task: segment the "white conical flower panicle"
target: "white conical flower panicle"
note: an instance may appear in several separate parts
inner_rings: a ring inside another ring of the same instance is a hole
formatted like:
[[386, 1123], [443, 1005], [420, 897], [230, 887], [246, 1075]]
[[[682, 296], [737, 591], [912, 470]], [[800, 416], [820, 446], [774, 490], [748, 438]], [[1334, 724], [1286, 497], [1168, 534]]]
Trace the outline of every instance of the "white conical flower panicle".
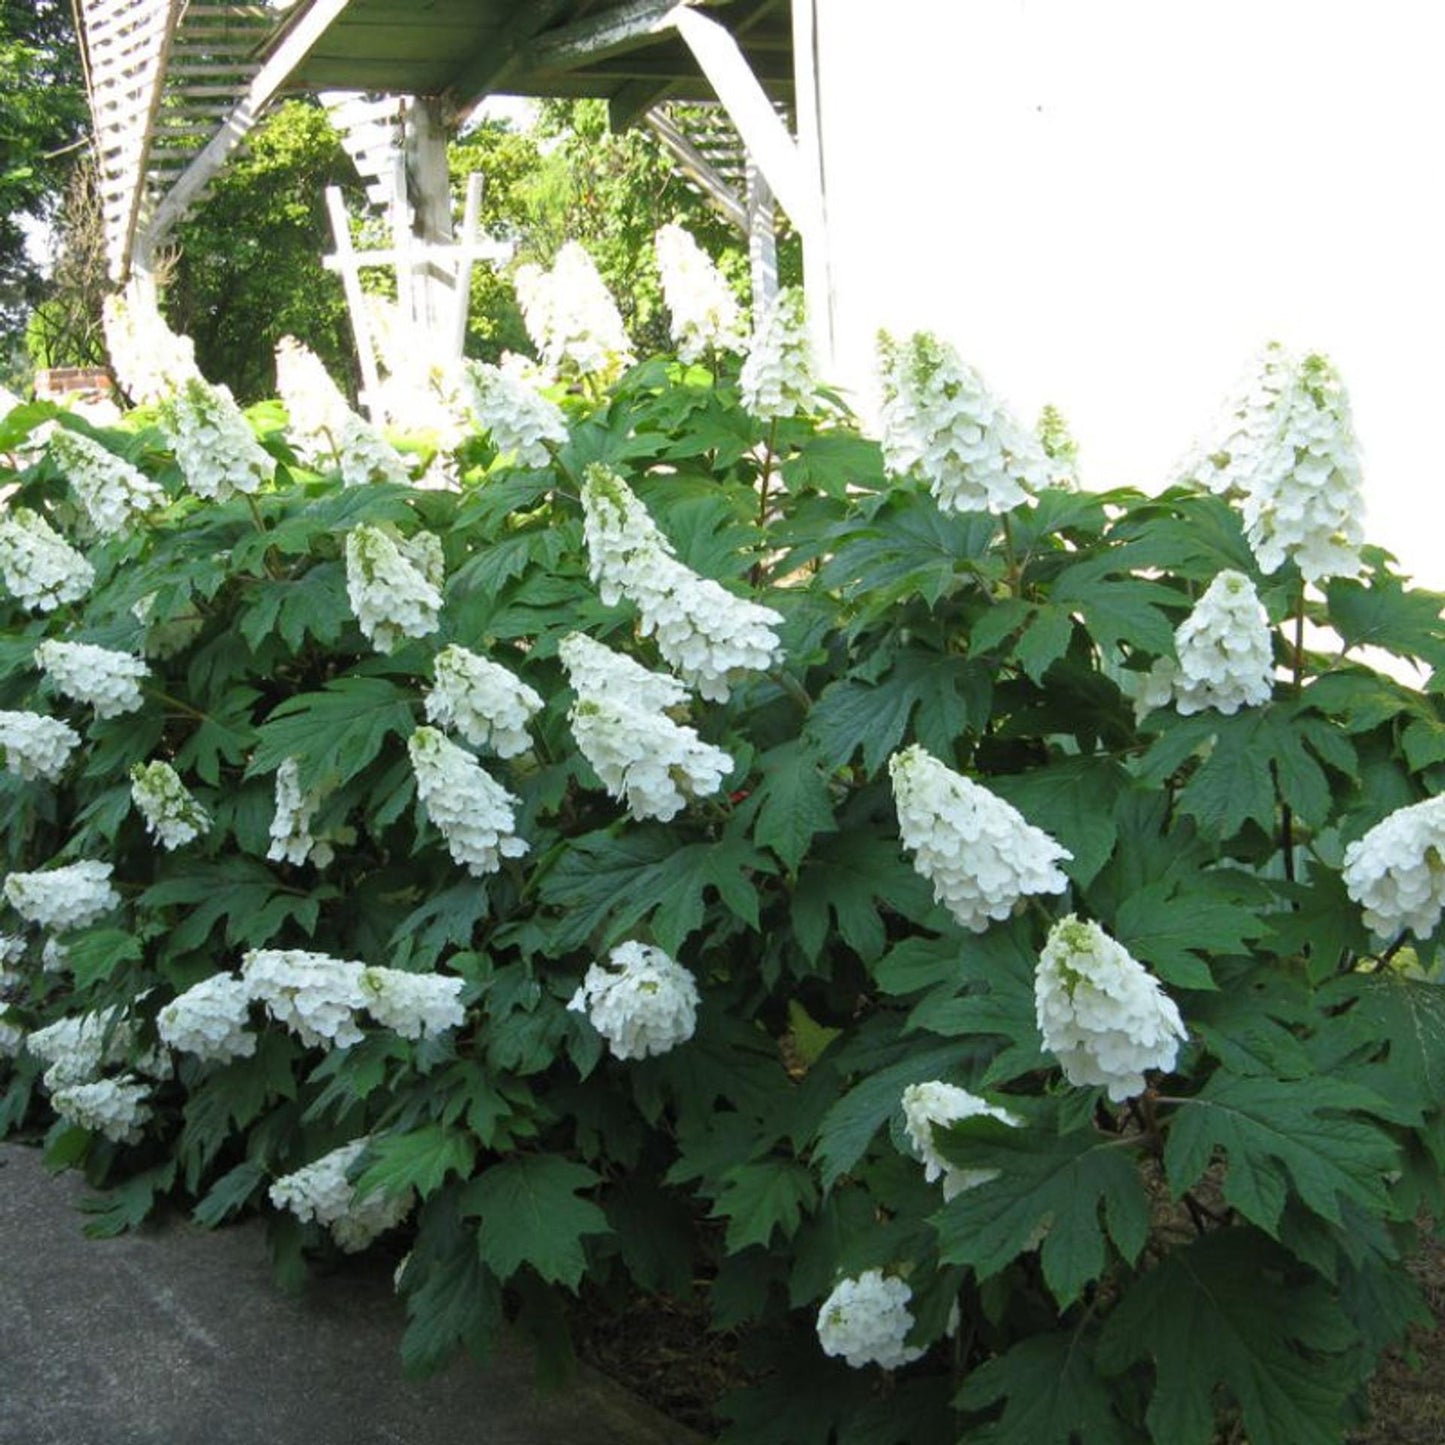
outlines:
[[903, 1091], [902, 1102], [907, 1138], [925, 1167], [925, 1178], [929, 1183], [942, 1178], [944, 1199], [949, 1201], [959, 1193], [997, 1178], [999, 1171], [992, 1169], [969, 1169], [950, 1162], [935, 1147], [933, 1130], [962, 1120], [982, 1115], [1014, 1127], [1021, 1126], [1022, 1121], [1009, 1110], [994, 1105], [965, 1089], [939, 1081], [930, 1081], [909, 1086]]
[[989, 391], [979, 374], [961, 361], [951, 347], [928, 333], [917, 333], [900, 346], [884, 333], [880, 337], [884, 399], [881, 442], [886, 470], [897, 477], [913, 475], [925, 481], [942, 511], [1005, 513], [1027, 501], [1031, 493], [1050, 485], [1050, 462], [1040, 442]]
[[435, 684], [425, 695], [427, 719], [443, 728], [452, 728], [475, 747], [490, 747], [502, 758], [517, 756], [527, 752], [532, 744], [527, 729], [531, 719], [544, 705], [536, 691], [518, 679], [509, 670], [458, 645], [451, 645], [439, 652], [434, 661]]
[[435, 1036], [461, 1025], [465, 1018], [465, 1010], [459, 998], [466, 982], [461, 978], [411, 972], [383, 967], [367, 967], [362, 974], [362, 987], [367, 999], [366, 1009], [378, 1023], [411, 1040]]
[[692, 974], [660, 948], [630, 940], [612, 948], [606, 963], [592, 963], [567, 1007], [571, 1010], [585, 1013], [614, 1056], [625, 1061], [664, 1053], [691, 1038], [695, 1030], [699, 994]]
[[477, 426], [488, 435], [498, 454], [513, 457], [519, 466], [533, 468], [547, 467], [551, 460], [550, 446], [562, 446], [568, 439], [566, 419], [560, 408], [540, 392], [541, 379], [525, 359], [509, 352], [498, 366], [474, 361], [464, 363], [465, 393]]
[[311, 860], [319, 868], [327, 866], [335, 854], [329, 842], [315, 838], [311, 832], [312, 821], [323, 800], [321, 790], [302, 790], [299, 779], [299, 763], [295, 757], [286, 757], [277, 769], [275, 784], [275, 809], [270, 829], [270, 842], [267, 853], [268, 860], [301, 865]]
[[116, 1007], [75, 1016], [63, 1017], [28, 1034], [25, 1040], [25, 1051], [45, 1065], [42, 1081], [49, 1091], [94, 1080], [106, 1066], [124, 1063], [134, 1042], [134, 1030]]
[[[721, 750], [701, 740], [694, 729], [677, 723], [650, 705], [666, 693], [657, 678], [621, 656], [608, 681], [606, 664], [598, 665], [598, 644], [578, 647], [575, 633], [561, 643], [559, 653], [578, 694], [568, 717], [580, 750], [613, 798], [624, 799], [634, 819], [668, 821], [682, 811], [690, 797], [707, 797], [718, 791], [733, 766], [732, 759]], [[581, 663], [575, 670], [571, 661], [581, 653]], [[648, 680], [638, 685], [637, 674]]]
[[809, 336], [803, 292], [796, 288], [783, 288], [757, 319], [748, 354], [739, 374], [739, 387], [744, 406], [755, 419], [768, 422], [805, 414], [813, 409], [817, 396], [816, 365]]
[[550, 371], [569, 378], [595, 376], [607, 382], [632, 361], [631, 347], [617, 307], [584, 247], [569, 241], [558, 250], [550, 272], [536, 265], [519, 266], [514, 276], [514, 285], [530, 337], [537, 348], [543, 365]]
[[684, 705], [688, 698], [687, 688], [670, 674], [652, 672], [631, 658], [575, 631], [563, 638], [558, 648], [558, 655], [567, 671], [573, 689], [578, 695], [598, 699], [612, 697], [644, 711], [661, 712]]
[[347, 1048], [363, 1037], [355, 1014], [368, 1003], [362, 985], [363, 963], [337, 959], [324, 954], [298, 950], [250, 950], [243, 956], [241, 975], [250, 996], [263, 1003], [273, 1019], [297, 1035], [309, 1047], [324, 1045]]
[[1252, 362], [1209, 433], [1177, 468], [1177, 481], [1201, 485], [1218, 494], [1246, 490], [1275, 434], [1279, 401], [1295, 362], [1278, 342], [1269, 344]]
[[201, 378], [194, 357], [194, 344], [189, 338], [178, 336], [169, 329], [154, 304], [133, 293], [108, 295], [103, 305], [103, 325], [111, 366], [122, 387], [138, 405], [159, 402], [189, 380]]
[[3, 888], [5, 899], [26, 920], [52, 932], [63, 932], [86, 927], [121, 904], [120, 896], [111, 883], [112, 864], [97, 860], [82, 861], [36, 872], [13, 872], [6, 877]]
[[476, 877], [499, 871], [503, 858], [523, 856], [530, 846], [515, 833], [518, 800], [493, 779], [470, 754], [452, 742], [434, 727], [418, 727], [407, 741], [420, 799], [428, 816], [442, 834], [452, 858]]
[[1349, 897], [1363, 908], [1364, 921], [1379, 941], [1389, 941], [1407, 929], [1423, 942], [1437, 929], [1445, 903], [1445, 794], [1423, 802], [1398, 809], [1346, 848], [1342, 875]]
[[1007, 919], [1025, 897], [1064, 892], [1069, 882], [1056, 864], [1073, 856], [1045, 832], [1028, 823], [1012, 805], [936, 760], [918, 744], [891, 756], [889, 769], [904, 847], [914, 851], [914, 868], [933, 884], [935, 896], [962, 926], [981, 934], [992, 922]]
[[66, 1085], [53, 1091], [50, 1101], [57, 1114], [71, 1124], [96, 1133], [119, 1143], [137, 1143], [141, 1139], [143, 1126], [153, 1114], [149, 1105], [149, 1086], [129, 1075]]
[[292, 336], [284, 336], [275, 348], [277, 390], [288, 416], [287, 436], [299, 456], [309, 464], [330, 461], [340, 452], [340, 431], [351, 408], [319, 357], [307, 346]]
[[195, 1055], [203, 1061], [225, 1063], [240, 1058], [253, 1056], [257, 1046], [257, 1035], [249, 1029], [250, 988], [244, 980], [223, 972], [202, 980], [162, 1007], [156, 1021], [159, 1038], [170, 1048]]
[[1295, 561], [1306, 581], [1321, 582], [1333, 577], [1355, 577], [1361, 568], [1363, 498], [1359, 452], [1348, 399], [1334, 366], [1321, 355], [1307, 355], [1292, 368], [1277, 405], [1277, 427], [1248, 481], [1242, 507], [1246, 537], [1264, 573], [1274, 573], [1288, 558]]
[[694, 362], [710, 351], [739, 352], [745, 345], [738, 299], [724, 277], [688, 231], [674, 222], [661, 227], [655, 235], [655, 248], [664, 299], [671, 316], [671, 332], [681, 361]]
[[1211, 708], [1229, 716], [1242, 707], [1263, 705], [1272, 696], [1274, 667], [1269, 619], [1250, 579], [1238, 572], [1227, 570], [1219, 573], [1174, 635], [1179, 666], [1172, 682], [1177, 710], [1185, 716]]
[[870, 1269], [855, 1277], [842, 1279], [819, 1308], [816, 1332], [825, 1355], [842, 1357], [851, 1368], [862, 1368], [872, 1363], [891, 1371], [920, 1359], [926, 1350], [905, 1344], [915, 1322], [911, 1309], [912, 1291], [902, 1279], [884, 1275], [880, 1269]]
[[90, 437], [69, 429], [59, 428], [50, 436], [49, 454], [65, 475], [96, 533], [106, 537], [118, 534], [131, 522], [163, 505], [166, 499], [164, 490], [136, 467]]
[[169, 851], [188, 843], [208, 832], [211, 825], [211, 818], [185, 787], [175, 770], [165, 761], [158, 760], [134, 765], [130, 773], [132, 799], [144, 818], [151, 834]]
[[364, 635], [378, 651], [390, 652], [406, 637], [423, 637], [435, 630], [442, 603], [441, 586], [444, 579], [440, 540], [427, 531], [406, 539], [378, 526], [361, 524], [347, 533], [345, 548], [348, 596], [353, 613]]
[[1144, 1092], [1146, 1069], [1172, 1070], [1186, 1032], [1177, 1007], [1153, 976], [1095, 922], [1082, 922], [1072, 915], [1053, 925], [1040, 958], [1035, 979], [1036, 1020], [1046, 1049], [1058, 1059], [1069, 1082], [1078, 1087], [1103, 1086], [1115, 1103]]
[[43, 517], [29, 508], [17, 507], [0, 517], [0, 571], [7, 589], [23, 607], [43, 613], [85, 597], [94, 583], [94, 569], [86, 558], [66, 541]]
[[661, 657], [707, 700], [726, 701], [734, 684], [750, 673], [765, 671], [779, 660], [781, 645], [775, 629], [784, 621], [778, 612], [735, 596], [719, 584], [692, 571], [672, 556], [672, 549], [623, 479], [596, 463], [588, 468], [583, 483], [584, 535], [588, 547], [590, 572], [608, 606], [624, 596], [639, 608], [642, 635], [655, 635]]
[[[411, 484], [411, 475], [405, 458], [386, 438], [378, 428], [356, 413], [350, 411], [341, 424], [339, 464], [343, 486], [352, 487], [385, 483], [404, 486]], [[424, 480], [416, 482], [419, 487], [425, 485]]]
[[314, 1221], [328, 1229], [341, 1250], [359, 1253], [381, 1234], [403, 1222], [415, 1201], [411, 1189], [399, 1194], [378, 1190], [359, 1198], [348, 1176], [368, 1142], [363, 1138], [339, 1148], [308, 1165], [274, 1181], [269, 1190], [270, 1201], [278, 1208], [286, 1209], [303, 1222]]
[[248, 422], [228, 389], [193, 377], [161, 403], [157, 413], [188, 486], [198, 497], [223, 502], [236, 493], [253, 494], [273, 478], [276, 461], [258, 442]]
[[6, 768], [24, 779], [54, 782], [58, 780], [80, 740], [80, 735], [65, 722], [39, 714], [22, 711], [0, 711], [0, 747], [3, 751]]
[[143, 701], [140, 683], [151, 674], [145, 663], [132, 655], [89, 644], [46, 640], [37, 645], [34, 656], [37, 666], [44, 672], [56, 690], [70, 699], [92, 707], [97, 718], [104, 719], [119, 716], [141, 708]]

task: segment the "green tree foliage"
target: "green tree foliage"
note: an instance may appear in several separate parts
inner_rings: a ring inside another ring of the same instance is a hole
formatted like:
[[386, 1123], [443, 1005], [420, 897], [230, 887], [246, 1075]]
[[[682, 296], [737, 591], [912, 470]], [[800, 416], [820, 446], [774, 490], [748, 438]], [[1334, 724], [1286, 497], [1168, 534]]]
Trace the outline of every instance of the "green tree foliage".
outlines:
[[[1438, 924], [1407, 953], [1368, 932], [1341, 879], [1346, 849], [1396, 809], [1437, 796], [1445, 779], [1445, 598], [1406, 585], [1381, 550], [1365, 547], [1360, 579], [1307, 589], [1293, 562], [1262, 575], [1233, 502], [1190, 484], [1154, 497], [1047, 485], [1003, 516], [943, 512], [920, 480], [885, 476], [879, 448], [832, 410], [763, 425], [742, 406], [737, 375], [653, 358], [602, 395], [566, 394], [567, 440], [524, 468], [478, 433], [459, 451], [460, 488], [342, 487], [337, 472], [296, 466], [274, 405], [252, 412], [280, 467], [257, 495], [210, 502], [192, 495], [148, 412], [99, 437], [165, 487], [164, 506], [114, 537], [85, 539], [70, 484], [44, 456], [6, 482], [85, 546], [95, 582], [86, 598], [40, 614], [4, 601], [0, 708], [63, 716], [83, 738], [55, 780], [0, 777], [0, 836], [12, 872], [90, 859], [112, 863], [121, 898], [108, 914], [68, 931], [59, 970], [40, 933], [9, 915], [0, 1123], [45, 1129], [52, 1162], [81, 1164], [107, 1195], [92, 1228], [129, 1228], [163, 1200], [210, 1222], [264, 1210], [285, 1270], [335, 1246], [320, 1222], [278, 1215], [267, 1186], [353, 1140], [352, 1204], [415, 1192], [404, 1226], [407, 1363], [428, 1370], [459, 1348], [482, 1351], [508, 1316], [562, 1354], [560, 1300], [587, 1281], [602, 1299], [701, 1282], [716, 1328], [746, 1333], [750, 1376], [725, 1406], [739, 1445], [1202, 1445], [1243, 1434], [1262, 1445], [1340, 1445], [1382, 1351], [1425, 1314], [1405, 1266], [1421, 1219], [1445, 1206], [1445, 1055]], [[712, 703], [690, 695], [669, 711], [731, 760], [722, 785], [666, 818], [635, 819], [580, 754], [562, 640], [579, 630], [660, 672], [663, 643], [625, 596], [606, 604], [592, 574], [581, 497], [601, 461], [624, 479], [683, 564], [778, 613], [782, 657]], [[158, 1049], [157, 1016], [185, 989], [233, 970], [249, 948], [308, 950], [452, 981], [462, 1021], [415, 1039], [362, 1015], [347, 1047], [321, 1048], [243, 999], [256, 1051], [222, 1062]], [[482, 762], [512, 795], [525, 852], [476, 877], [457, 863], [423, 802], [409, 755], [444, 644], [482, 651], [541, 697], [527, 753]], [[941, 904], [902, 842], [889, 756], [914, 744], [1013, 804], [1068, 851], [1057, 886], [974, 932]], [[1069, 1083], [1041, 1038], [1034, 993], [1041, 946], [1069, 912], [1125, 941], [1178, 1005], [1188, 1037], [1128, 1098]], [[1125, 686], [1177, 652], [1176, 630], [1224, 567], [1257, 588], [1276, 662], [1263, 698], [1233, 711], [1136, 710]], [[624, 940], [666, 949], [700, 995], [692, 1035], [649, 1057], [622, 1057], [572, 1002], [591, 966]], [[438, 539], [445, 566], [434, 627], [378, 654], [353, 619], [343, 556], [360, 524]], [[108, 1070], [141, 1078], [151, 1113], [126, 1143], [51, 1113], [62, 1086], [17, 1036], [110, 1008]], [[879, 1270], [907, 1292], [910, 1323], [892, 1379], [822, 1354], [818, 1312], [838, 1284]], [[136, 710], [99, 721], [41, 678], [35, 647], [56, 636], [145, 656], [151, 672]], [[168, 760], [213, 821], [204, 837], [162, 852], [132, 807], [129, 769]], [[904, 1089], [931, 1081], [970, 1089], [1008, 1110], [938, 1126], [931, 1147], [965, 1181], [930, 1182], [905, 1129]], [[291, 759], [334, 856], [301, 860], [271, 848], [276, 776]], [[1372, 670], [1364, 643], [1412, 660], [1419, 687]], [[55, 412], [32, 406], [5, 423], [3, 455]]]

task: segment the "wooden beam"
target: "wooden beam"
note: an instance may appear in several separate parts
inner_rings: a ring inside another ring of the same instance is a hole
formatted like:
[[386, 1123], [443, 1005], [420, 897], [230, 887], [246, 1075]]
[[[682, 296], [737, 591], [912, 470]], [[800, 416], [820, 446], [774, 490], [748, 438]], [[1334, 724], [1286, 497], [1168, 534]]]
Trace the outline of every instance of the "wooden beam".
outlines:
[[701, 188], [707, 198], [732, 226], [745, 236], [749, 234], [749, 210], [727, 182], [668, 116], [652, 110], [647, 116], [647, 123], [684, 172]]
[[574, 69], [594, 62], [607, 55], [642, 45], [671, 27], [673, 11], [679, 7], [676, 0], [625, 0], [622, 4], [611, 7], [588, 18], [540, 35], [526, 47], [525, 61], [530, 68], [545, 71]]
[[468, 60], [442, 97], [444, 114], [450, 124], [455, 125], [473, 109], [481, 98], [496, 91], [518, 63], [528, 41], [564, 10], [566, 0], [533, 0], [515, 11], [509, 21]]

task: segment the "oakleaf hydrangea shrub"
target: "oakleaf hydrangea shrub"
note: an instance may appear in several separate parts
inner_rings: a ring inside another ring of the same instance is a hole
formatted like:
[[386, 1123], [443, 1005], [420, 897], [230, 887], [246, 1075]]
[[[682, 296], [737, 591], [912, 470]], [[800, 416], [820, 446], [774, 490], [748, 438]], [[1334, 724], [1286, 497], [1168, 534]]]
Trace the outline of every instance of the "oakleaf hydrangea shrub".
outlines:
[[669, 297], [689, 356], [633, 364], [589, 268], [571, 253], [526, 283], [544, 371], [518, 363], [456, 383], [468, 413], [451, 453], [366, 431], [375, 469], [346, 462], [361, 422], [294, 346], [282, 351], [286, 399], [242, 413], [195, 371], [186, 346], [137, 312], [123, 316], [140, 407], [102, 430], [38, 404], [0, 419], [0, 452], [25, 463], [4, 478], [1, 710], [0, 1118], [102, 1190], [90, 1229], [131, 1228], [163, 1201], [210, 1225], [261, 1212], [287, 1276], [314, 1253], [380, 1248], [400, 1260], [407, 1365], [425, 1372], [516, 1320], [556, 1357], [572, 1296], [693, 1295], [743, 1346], [738, 1388], [720, 1405], [729, 1441], [1209, 1445], [1217, 1436], [1284, 1445], [1342, 1440], [1382, 1352], [1427, 1316], [1405, 1266], [1423, 1221], [1440, 1213], [1445, 1019], [1438, 983], [1445, 863], [1442, 597], [1410, 585], [1360, 531], [1357, 452], [1341, 384], [1326, 360], [1276, 351], [1187, 478], [1156, 496], [1080, 490], [1058, 456], [1059, 418], [1036, 439], [943, 341], [900, 337], [883, 347], [884, 439], [866, 438], [815, 377], [793, 296], [760, 318], [745, 363], [702, 323], [732, 326], [707, 274], [708, 298]]

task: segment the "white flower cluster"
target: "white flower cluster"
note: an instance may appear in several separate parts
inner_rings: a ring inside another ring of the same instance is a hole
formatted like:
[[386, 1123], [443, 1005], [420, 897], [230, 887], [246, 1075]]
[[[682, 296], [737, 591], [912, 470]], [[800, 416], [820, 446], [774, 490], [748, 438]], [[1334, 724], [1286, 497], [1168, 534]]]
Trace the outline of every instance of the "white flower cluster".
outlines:
[[84, 556], [74, 548], [41, 516], [29, 508], [17, 507], [0, 517], [0, 572], [7, 588], [23, 606], [44, 613], [85, 597], [94, 582], [94, 569]]
[[110, 363], [122, 387], [138, 405], [159, 401], [191, 379], [201, 378], [194, 357], [194, 342], [169, 330], [154, 304], [136, 296], [117, 293], [106, 298], [103, 307], [103, 324]]
[[420, 799], [429, 817], [440, 831], [454, 860], [476, 877], [499, 871], [503, 857], [519, 857], [528, 851], [529, 844], [515, 834], [517, 799], [496, 782], [467, 751], [454, 744], [434, 727], [419, 726], [407, 741]]
[[354, 1015], [368, 1002], [361, 983], [365, 965], [309, 951], [257, 949], [243, 955], [241, 975], [249, 996], [263, 1003], [273, 1019], [296, 1034], [309, 1048], [324, 1044], [346, 1049], [363, 1037]]
[[523, 265], [514, 274], [514, 285], [530, 337], [537, 348], [544, 367], [565, 377], [597, 376], [606, 381], [632, 362], [631, 347], [617, 307], [584, 247], [569, 241], [558, 250], [550, 272], [536, 265]]
[[5, 879], [3, 889], [6, 900], [25, 919], [50, 931], [61, 932], [86, 927], [120, 904], [120, 896], [111, 884], [112, 864], [100, 861], [84, 860], [44, 871], [11, 873]]
[[445, 576], [440, 538], [423, 530], [408, 539], [377, 525], [360, 524], [347, 533], [345, 548], [348, 596], [351, 608], [364, 635], [378, 651], [392, 652], [403, 637], [423, 637], [435, 630], [442, 603], [441, 587]]
[[223, 502], [235, 493], [254, 494], [274, 476], [275, 460], [259, 443], [245, 417], [226, 386], [215, 386], [198, 377], [189, 379], [159, 405], [158, 416], [189, 488], [199, 497]]
[[694, 729], [674, 722], [661, 708], [676, 705], [686, 695], [673, 679], [662, 678], [600, 644], [575, 633], [562, 640], [558, 651], [577, 696], [568, 718], [579, 748], [613, 798], [624, 799], [634, 819], [669, 821], [685, 808], [688, 798], [715, 794], [732, 768], [732, 759], [720, 749], [701, 740]]
[[99, 1133], [117, 1143], [139, 1143], [144, 1123], [153, 1115], [148, 1102], [149, 1086], [129, 1074], [65, 1085], [52, 1092], [50, 1101], [57, 1114], [72, 1124]]
[[165, 491], [136, 467], [90, 437], [66, 428], [58, 428], [51, 436], [49, 446], [51, 456], [64, 473], [96, 532], [104, 537], [118, 534], [129, 522], [165, 504]]
[[681, 361], [694, 362], [710, 351], [739, 353], [745, 345], [740, 309], [735, 293], [721, 273], [687, 230], [673, 222], [660, 228], [655, 235], [655, 250], [665, 302], [671, 315], [671, 331]]
[[1247, 379], [1227, 407], [1214, 439], [1202, 445], [1182, 470], [1185, 480], [1196, 480], [1218, 492], [1241, 493], [1246, 535], [1263, 572], [1272, 573], [1292, 557], [1306, 580], [1319, 582], [1335, 576], [1354, 577], [1360, 570], [1363, 501], [1359, 451], [1347, 396], [1334, 366], [1320, 354], [1297, 356], [1274, 342], [1254, 361]]
[[1014, 807], [982, 786], [952, 771], [916, 744], [891, 756], [889, 766], [903, 845], [915, 852], [914, 868], [933, 884], [935, 896], [962, 926], [982, 934], [992, 922], [1008, 918], [1023, 897], [1064, 892], [1069, 883], [1056, 864], [1073, 856], [1042, 830], [1028, 823]]
[[629, 940], [611, 949], [606, 963], [592, 963], [567, 1006], [571, 1011], [584, 1012], [616, 1058], [626, 1060], [665, 1053], [694, 1035], [699, 994], [691, 973], [658, 947]]
[[464, 363], [464, 374], [470, 409], [479, 428], [487, 433], [498, 454], [512, 455], [520, 466], [538, 468], [547, 466], [552, 458], [548, 445], [561, 446], [569, 436], [563, 411], [539, 391], [540, 379], [525, 358], [508, 353], [499, 365], [470, 361]]
[[39, 714], [23, 711], [0, 711], [0, 747], [4, 752], [6, 768], [26, 780], [42, 779], [51, 782], [58, 780], [80, 739], [79, 734], [63, 721]]
[[1115, 1103], [1140, 1094], [1145, 1089], [1144, 1071], [1151, 1069], [1171, 1070], [1186, 1032], [1177, 1007], [1153, 976], [1097, 924], [1070, 915], [1052, 927], [1039, 961], [1035, 983], [1036, 1019], [1046, 1048], [1058, 1058], [1068, 1081], [1077, 1087], [1104, 1086]]
[[286, 757], [277, 769], [275, 784], [275, 809], [270, 827], [270, 841], [267, 856], [270, 861], [285, 861], [299, 866], [311, 859], [319, 869], [326, 866], [333, 860], [334, 852], [329, 842], [314, 837], [311, 832], [312, 821], [323, 799], [320, 789], [302, 790], [299, 780], [299, 763], [295, 757]]
[[46, 1065], [41, 1079], [47, 1089], [52, 1090], [94, 1080], [105, 1066], [124, 1062], [134, 1039], [132, 1027], [121, 1018], [119, 1010], [112, 1009], [64, 1018], [29, 1033], [25, 1041], [26, 1052]]
[[130, 771], [132, 799], [144, 818], [150, 833], [169, 851], [186, 844], [210, 831], [211, 818], [186, 788], [171, 765], [160, 759], [147, 764], [135, 764]]
[[1211, 708], [1229, 716], [1243, 706], [1260, 706], [1272, 696], [1274, 663], [1268, 617], [1249, 578], [1238, 572], [1227, 570], [1218, 574], [1175, 634], [1179, 666], [1172, 683], [1176, 708], [1185, 716]]
[[821, 1306], [817, 1321], [817, 1334], [824, 1354], [842, 1357], [850, 1367], [861, 1368], [874, 1363], [890, 1371], [920, 1359], [926, 1350], [905, 1343], [915, 1322], [911, 1310], [912, 1291], [903, 1280], [885, 1275], [877, 1268], [864, 1271], [860, 1276], [842, 1279]]
[[739, 384], [743, 404], [751, 415], [762, 421], [785, 419], [811, 411], [817, 394], [816, 365], [808, 332], [803, 292], [796, 288], [783, 288], [757, 319], [747, 358], [740, 371]]
[[1362, 906], [1365, 923], [1379, 940], [1386, 942], [1408, 928], [1422, 941], [1434, 934], [1445, 906], [1445, 794], [1398, 809], [1345, 849], [1343, 879], [1350, 899]]
[[927, 483], [940, 508], [944, 511], [1005, 513], [1028, 500], [1030, 493], [1049, 486], [1050, 462], [1037, 437], [1015, 420], [974, 369], [963, 363], [950, 345], [927, 333], [916, 333], [900, 346], [884, 333], [879, 338], [884, 396], [881, 442], [886, 470], [897, 477], [915, 475]]
[[366, 1007], [376, 1021], [406, 1039], [433, 1037], [463, 1024], [466, 1012], [459, 997], [466, 983], [462, 978], [428, 973], [416, 973], [384, 967], [365, 967], [362, 976], [362, 988], [367, 997]]
[[529, 721], [544, 706], [540, 696], [507, 669], [458, 645], [450, 645], [437, 654], [434, 663], [435, 684], [425, 695], [425, 708], [428, 719], [440, 727], [454, 729], [468, 742], [478, 747], [490, 746], [503, 758], [521, 755], [532, 746], [527, 729]]
[[123, 715], [142, 707], [141, 681], [150, 675], [144, 661], [129, 654], [86, 643], [71, 643], [47, 639], [35, 647], [35, 661], [62, 695], [93, 707], [96, 717], [103, 719]]
[[411, 475], [406, 460], [376, 427], [355, 412], [348, 412], [339, 432], [340, 448], [339, 463], [343, 487], [353, 487], [384, 483], [407, 485], [411, 483]]
[[304, 1223], [312, 1220], [329, 1229], [338, 1246], [346, 1252], [360, 1252], [381, 1234], [404, 1221], [414, 1202], [411, 1190], [398, 1195], [376, 1190], [360, 1200], [347, 1176], [368, 1142], [363, 1138], [335, 1150], [299, 1170], [276, 1180], [269, 1189], [270, 1201], [277, 1207], [288, 1210]]
[[258, 1037], [248, 1029], [251, 992], [245, 981], [223, 972], [202, 980], [162, 1007], [157, 1017], [157, 1030], [160, 1038], [168, 1047], [193, 1054], [205, 1061], [225, 1062], [254, 1055]]
[[955, 1165], [940, 1154], [934, 1143], [933, 1129], [981, 1115], [991, 1117], [1013, 1127], [1021, 1127], [1022, 1121], [1009, 1110], [994, 1105], [965, 1089], [939, 1081], [931, 1081], [908, 1086], [903, 1092], [902, 1103], [907, 1137], [925, 1167], [925, 1179], [929, 1182], [942, 1178], [944, 1199], [950, 1200], [960, 1193], [998, 1177], [998, 1171], [993, 1169], [970, 1169]]
[[733, 685], [749, 672], [764, 671], [777, 662], [781, 646], [775, 629], [783, 620], [778, 612], [734, 595], [713, 580], [698, 575], [675, 558], [671, 546], [623, 480], [601, 464], [592, 464], [586, 471], [581, 494], [590, 573], [604, 602], [611, 605], [624, 596], [639, 608], [642, 636], [655, 635], [660, 654], [705, 700], [726, 701]]

